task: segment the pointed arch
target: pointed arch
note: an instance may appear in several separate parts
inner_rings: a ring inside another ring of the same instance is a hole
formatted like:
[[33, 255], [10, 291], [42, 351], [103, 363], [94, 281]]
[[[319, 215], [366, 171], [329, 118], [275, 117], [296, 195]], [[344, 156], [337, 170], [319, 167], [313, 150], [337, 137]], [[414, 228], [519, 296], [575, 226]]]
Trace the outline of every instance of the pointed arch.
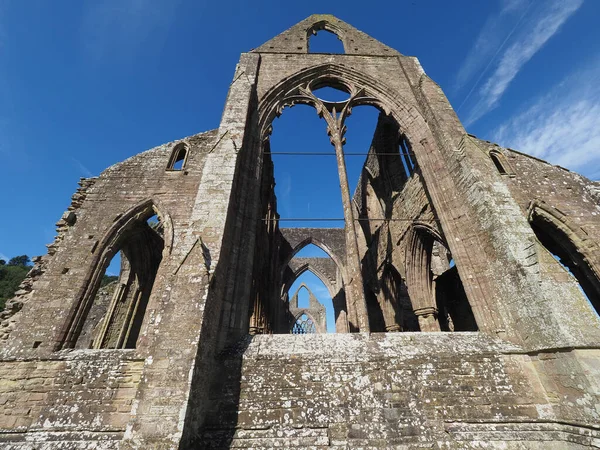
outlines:
[[307, 49], [308, 53], [311, 53], [310, 47], [310, 43], [312, 36], [316, 36], [319, 31], [324, 31], [332, 34], [336, 36], [341, 42], [342, 48], [342, 52], [338, 53], [342, 54], [346, 53], [346, 45], [343, 32], [340, 28], [328, 21], [324, 20], [315, 23], [307, 29], [307, 37], [306, 35]]
[[384, 83], [350, 67], [331, 63], [326, 63], [307, 68], [283, 79], [264, 95], [259, 104], [259, 127], [262, 141], [267, 140], [271, 130], [270, 125], [274, 118], [282, 113], [284, 107], [291, 107], [297, 104], [306, 104], [315, 106], [311, 101], [298, 95], [298, 89], [307, 85], [314, 90], [318, 87], [329, 86], [352, 93], [362, 90], [362, 94], [355, 99], [352, 106], [367, 105], [374, 106], [385, 114], [394, 118], [399, 125], [409, 142], [419, 142], [423, 139], [429, 137], [427, 132], [428, 126], [421, 114], [413, 105]]
[[[149, 245], [152, 240], [156, 241], [154, 248], [148, 248], [145, 254], [135, 257], [134, 265], [147, 272], [143, 286], [139, 286], [139, 293], [133, 294], [138, 297], [132, 300], [134, 303], [126, 314], [131, 321], [122, 331], [118, 346], [135, 346], [136, 333], [140, 331], [141, 323], [152, 288], [157, 271], [164, 254], [169, 254], [172, 248], [173, 234], [172, 220], [168, 214], [158, 207], [154, 199], [146, 199], [118, 216], [112, 225], [92, 250], [93, 256], [88, 272], [77, 295], [76, 300], [62, 329], [56, 349], [65, 348], [73, 348], [78, 340], [98, 291], [104, 274], [113, 257], [126, 246], [128, 239], [135, 239], [138, 246]], [[145, 222], [155, 214], [163, 224], [162, 236], [159, 241], [152, 238], [153, 234], [148, 234], [151, 229]], [[102, 325], [103, 333], [107, 329], [110, 318], [106, 318]], [[127, 271], [131, 270], [131, 260], [128, 264], [122, 265]], [[151, 265], [145, 268], [140, 267], [147, 266], [150, 261]], [[126, 288], [123, 295], [128, 295]]]
[[[258, 107], [258, 128], [261, 142], [268, 142], [272, 120], [286, 108], [299, 104], [307, 104], [317, 109], [317, 113], [322, 114], [322, 108], [341, 110], [363, 105], [375, 106], [384, 114], [395, 120], [410, 146], [410, 156], [418, 170], [426, 186], [433, 207], [437, 212], [444, 234], [453, 236], [448, 245], [461, 269], [475, 275], [464, 280], [463, 286], [467, 296], [473, 305], [473, 311], [486, 330], [495, 330], [503, 327], [503, 319], [497, 315], [489, 299], [482, 294], [487, 290], [483, 287], [487, 282], [474, 265], [474, 261], [467, 256], [475, 249], [483, 252], [484, 244], [476, 234], [471, 241], [453, 238], [461, 233], [460, 227], [466, 219], [455, 220], [445, 205], [456, 202], [456, 193], [443, 189], [434, 181], [440, 178], [453, 179], [451, 165], [439, 163], [441, 157], [446, 163], [458, 164], [461, 143], [451, 142], [449, 148], [441, 147], [441, 138], [434, 132], [417, 106], [383, 81], [349, 66], [329, 62], [302, 69], [297, 72], [278, 81], [261, 97]], [[313, 87], [322, 85], [336, 86], [351, 93], [351, 99], [346, 102], [320, 105], [306, 93]], [[425, 73], [420, 73], [418, 83], [414, 88], [424, 95], [433, 94], [443, 96], [441, 89]], [[466, 195], [463, 191], [460, 195], [466, 199]]]
[[551, 253], [560, 258], [560, 262], [569, 269], [571, 273], [577, 280], [599, 316], [600, 314], [600, 248], [597, 243], [588, 237], [584, 230], [568, 218], [565, 214], [541, 201], [536, 200], [531, 202], [528, 208], [528, 220], [539, 242]]
[[[318, 333], [317, 320], [316, 322], [314, 318], [309, 312], [305, 310], [301, 310], [291, 323], [290, 330], [290, 334], [314, 334]], [[307, 319], [302, 320], [305, 315]]]
[[337, 294], [336, 290], [332, 284], [330, 279], [324, 274], [315, 267], [309, 261], [293, 271], [289, 265], [287, 266], [290, 270], [292, 274], [288, 279], [284, 279], [282, 286], [281, 293], [282, 298], [284, 293], [288, 291], [297, 279], [304, 273], [308, 271], [314, 275], [324, 284], [332, 298]]
[[456, 266], [445, 269], [442, 273], [433, 275], [432, 266], [432, 256], [435, 245], [441, 245], [448, 251], [447, 245], [440, 234], [429, 224], [422, 222], [416, 222], [410, 229], [405, 258], [405, 269], [407, 285], [414, 312], [418, 318], [421, 331], [478, 331], [478, 326], [460, 278]]
[[343, 270], [344, 266], [341, 261], [338, 255], [335, 254], [324, 242], [319, 239], [312, 236], [308, 236], [298, 243], [284, 259], [281, 265], [281, 276], [283, 277], [284, 272], [287, 267], [296, 254], [305, 247], [312, 244], [324, 251], [335, 263], [339, 270], [343, 275]]

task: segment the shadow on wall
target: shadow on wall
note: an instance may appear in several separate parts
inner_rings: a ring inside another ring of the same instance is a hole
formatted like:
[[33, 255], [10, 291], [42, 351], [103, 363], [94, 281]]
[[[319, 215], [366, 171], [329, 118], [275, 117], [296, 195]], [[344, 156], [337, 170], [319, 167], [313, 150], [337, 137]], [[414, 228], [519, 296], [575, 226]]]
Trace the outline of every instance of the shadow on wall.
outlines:
[[235, 435], [238, 418], [240, 399], [243, 356], [253, 338], [252, 336], [245, 336], [233, 345], [224, 349], [216, 358], [218, 368], [212, 384], [209, 390], [211, 396], [208, 400], [210, 407], [206, 415], [206, 420], [193, 441], [181, 449], [184, 450], [209, 449], [230, 449]]

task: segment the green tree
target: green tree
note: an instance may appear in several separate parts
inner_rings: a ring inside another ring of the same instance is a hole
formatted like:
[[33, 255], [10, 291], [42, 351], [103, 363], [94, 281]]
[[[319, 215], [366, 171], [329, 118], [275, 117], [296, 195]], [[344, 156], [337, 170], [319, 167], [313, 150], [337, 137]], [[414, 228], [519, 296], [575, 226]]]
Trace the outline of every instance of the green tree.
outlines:
[[18, 288], [18, 287], [25, 277], [30, 269], [30, 267], [23, 265], [0, 265], [0, 310], [4, 309], [6, 301], [13, 297]]
[[104, 274], [103, 279], [102, 277], [101, 286], [99, 287], [103, 287], [117, 280], [118, 280], [119, 277], [117, 276]]
[[26, 255], [19, 255], [21, 256], [16, 256], [10, 259], [8, 263], [9, 266], [29, 266], [30, 264], [30, 258]]

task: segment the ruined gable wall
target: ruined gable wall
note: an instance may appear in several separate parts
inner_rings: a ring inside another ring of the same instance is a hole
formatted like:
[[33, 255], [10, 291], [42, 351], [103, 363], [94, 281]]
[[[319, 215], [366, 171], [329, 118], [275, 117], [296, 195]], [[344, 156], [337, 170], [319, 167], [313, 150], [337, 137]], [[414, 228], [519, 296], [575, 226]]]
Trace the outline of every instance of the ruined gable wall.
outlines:
[[[157, 399], [169, 400], [174, 416], [179, 418], [186, 405], [188, 377], [193, 363], [200, 322], [196, 317], [204, 285], [208, 283], [201, 245], [184, 245], [195, 238], [190, 216], [201, 179], [205, 157], [214, 146], [216, 133], [212, 131], [158, 147], [135, 156], [104, 171], [85, 192], [84, 198], [71, 210], [77, 217], [71, 225], [62, 224], [60, 238], [50, 247], [53, 254], [45, 256], [45, 271], [33, 284], [29, 299], [14, 317], [16, 327], [4, 343], [0, 365], [0, 388], [6, 401], [0, 412], [0, 440], [15, 442], [25, 439], [35, 442], [52, 441], [48, 448], [114, 448], [116, 441], [122, 438], [134, 411], [152, 407], [164, 423], [168, 420]], [[103, 250], [95, 247], [118, 217], [148, 198], [154, 201], [165, 221], [165, 248], [136, 350], [70, 350], [54, 351], [54, 344], [90, 268], [93, 253]], [[172, 148], [181, 141], [190, 146], [187, 162], [183, 171], [166, 171]], [[150, 394], [137, 391], [143, 372], [146, 380], [151, 374], [165, 373], [161, 383], [155, 380]]]
[[[357, 29], [329, 14], [314, 14], [285, 31], [281, 33], [259, 47], [254, 51], [262, 53], [285, 53], [289, 54], [300, 53], [306, 53], [308, 50], [308, 39], [312, 29], [316, 31], [326, 29], [335, 33], [342, 42], [346, 54], [359, 55], [363, 54], [384, 56], [395, 55], [400, 55], [397, 51], [385, 45]], [[323, 24], [327, 24], [325, 29]]]
[[[515, 200], [523, 217], [529, 219], [532, 208], [540, 208], [549, 212], [571, 235], [564, 238], [577, 240], [578, 249], [586, 255], [590, 264], [600, 269], [600, 200], [596, 197], [595, 190], [597, 184], [580, 175], [538, 159], [515, 151], [504, 149], [486, 141], [477, 141], [482, 151], [480, 157], [488, 164], [492, 165], [489, 151], [499, 151], [504, 157], [503, 161], [507, 174], [493, 174]], [[579, 319], [580, 323], [572, 327], [578, 329], [582, 333], [581, 341], [597, 342], [598, 330], [600, 319], [582, 296], [573, 278], [535, 238], [535, 251], [542, 280], [551, 284], [540, 289], [540, 294], [546, 289], [561, 293], [558, 303], [554, 301], [546, 302], [547, 307], [553, 310], [560, 320], [559, 327]]]
[[[30, 347], [34, 341], [41, 341], [38, 352], [51, 350], [54, 346], [60, 329], [64, 323], [89, 270], [95, 251], [103, 251], [96, 247], [116, 219], [144, 200], [152, 199], [174, 220], [173, 227], [178, 233], [188, 233], [187, 226], [192, 202], [200, 182], [204, 153], [209, 150], [214, 133], [189, 137], [190, 153], [185, 171], [165, 171], [175, 143], [167, 144], [135, 156], [104, 171], [86, 191], [86, 197], [75, 213], [76, 221], [68, 230], [64, 230], [59, 243], [52, 246], [53, 256], [47, 262], [44, 275], [34, 284], [35, 297], [20, 314], [18, 328], [4, 347], [11, 353], [19, 352]], [[160, 276], [154, 286], [160, 288]]]

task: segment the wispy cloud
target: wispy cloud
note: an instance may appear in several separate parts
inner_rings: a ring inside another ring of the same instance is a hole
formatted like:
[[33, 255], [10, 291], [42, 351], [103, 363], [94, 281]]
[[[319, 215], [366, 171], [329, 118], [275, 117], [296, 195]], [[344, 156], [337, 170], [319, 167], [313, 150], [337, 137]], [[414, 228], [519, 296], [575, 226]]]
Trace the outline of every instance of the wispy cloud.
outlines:
[[79, 171], [81, 174], [88, 178], [93, 177], [93, 173], [84, 165], [78, 160], [75, 158], [71, 158], [72, 161], [74, 165]]
[[[507, 36], [480, 75], [467, 96], [466, 100], [474, 90], [489, 68], [494, 67], [492, 71], [476, 94], [476, 100], [469, 113], [465, 122], [467, 126], [473, 123], [496, 107], [507, 88], [523, 67], [544, 45], [551, 38], [556, 34], [569, 17], [581, 7], [583, 0], [551, 0], [543, 2], [535, 2], [528, 4], [535, 6], [527, 20], [525, 20], [516, 33], [517, 25], [513, 26], [512, 30], [507, 30]], [[507, 11], [517, 11], [524, 5], [516, 0], [514, 4], [509, 7]], [[528, 10], [527, 6], [516, 25], [522, 21]], [[513, 43], [504, 50], [504, 46], [509, 40]], [[494, 63], [498, 56], [498, 62]]]
[[88, 57], [98, 62], [107, 58], [129, 60], [135, 57], [135, 54], [145, 48], [155, 48], [162, 45], [173, 22], [179, 0], [97, 0], [93, 2], [87, 2], [83, 17], [81, 31], [81, 41]]
[[589, 66], [570, 75], [544, 95], [537, 99], [520, 113], [500, 126], [493, 134], [493, 139], [501, 145], [513, 148], [581, 173], [594, 180], [600, 179], [600, 56]]
[[505, 0], [501, 2], [501, 8], [499, 12], [489, 17], [485, 22], [478, 37], [468, 54], [456, 77], [454, 89], [459, 90], [479, 72], [484, 73], [495, 58], [506, 42], [514, 32], [531, 5], [531, 0]]
[[8, 262], [10, 258], [1, 252], [0, 253], [0, 260], [4, 260], [4, 261]]

